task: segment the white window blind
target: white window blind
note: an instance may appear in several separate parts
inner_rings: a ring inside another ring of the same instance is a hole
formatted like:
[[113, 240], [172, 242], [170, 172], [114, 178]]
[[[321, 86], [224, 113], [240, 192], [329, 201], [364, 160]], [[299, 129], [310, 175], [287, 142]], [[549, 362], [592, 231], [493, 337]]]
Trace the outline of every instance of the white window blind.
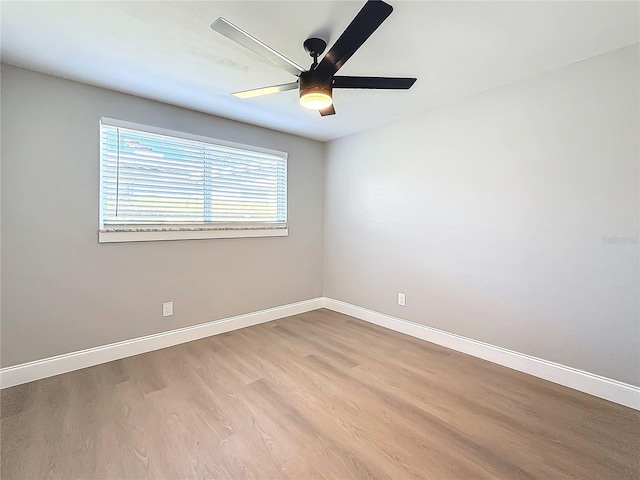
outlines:
[[149, 127], [139, 126], [115, 120], [102, 119], [100, 128], [101, 150], [100, 231], [121, 231], [249, 229], [287, 229], [287, 154]]

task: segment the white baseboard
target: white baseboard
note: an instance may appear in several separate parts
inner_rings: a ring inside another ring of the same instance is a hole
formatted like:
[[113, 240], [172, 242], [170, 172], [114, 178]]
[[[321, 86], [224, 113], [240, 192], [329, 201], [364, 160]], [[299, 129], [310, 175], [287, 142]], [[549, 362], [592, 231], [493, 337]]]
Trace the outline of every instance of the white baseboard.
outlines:
[[421, 339], [565, 386], [629, 407], [640, 410], [640, 387], [631, 385], [594, 374], [471, 339], [329, 298], [322, 297], [205, 323], [61, 355], [0, 369], [0, 388], [5, 388], [56, 375], [156, 350], [301, 313], [324, 307], [383, 327]]
[[214, 321], [119, 342], [61, 355], [0, 369], [0, 388], [5, 388], [123, 358], [144, 353], [254, 325], [321, 308], [323, 304], [323, 297], [308, 300]]
[[329, 298], [324, 298], [324, 307], [383, 327], [421, 339], [467, 354], [577, 390], [601, 398], [635, 409], [640, 411], [640, 387], [631, 385], [587, 372], [478, 341], [423, 325], [404, 320], [347, 303]]

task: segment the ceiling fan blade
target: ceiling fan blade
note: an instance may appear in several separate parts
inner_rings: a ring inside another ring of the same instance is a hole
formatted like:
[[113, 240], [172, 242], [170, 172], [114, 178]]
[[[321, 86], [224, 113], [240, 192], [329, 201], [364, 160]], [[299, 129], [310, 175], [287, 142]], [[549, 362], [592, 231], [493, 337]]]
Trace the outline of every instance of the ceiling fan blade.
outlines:
[[319, 111], [322, 117], [323, 116], [334, 115], [336, 112], [333, 104], [328, 107]]
[[215, 31], [253, 52], [265, 59], [298, 77], [305, 69], [298, 65], [262, 42], [229, 22], [225, 19], [221, 17], [211, 24], [211, 28]]
[[244, 99], [249, 98], [266, 95], [296, 89], [298, 88], [298, 82], [292, 82], [290, 83], [271, 86], [255, 89], [237, 92], [233, 93], [234, 96]]
[[344, 64], [383, 22], [392, 13], [393, 9], [390, 5], [380, 0], [368, 0], [367, 2], [326, 54], [316, 69], [324, 75], [330, 76], [335, 74]]
[[353, 76], [333, 76], [332, 88], [372, 89], [409, 89], [415, 82], [417, 78], [395, 77], [375, 77]]

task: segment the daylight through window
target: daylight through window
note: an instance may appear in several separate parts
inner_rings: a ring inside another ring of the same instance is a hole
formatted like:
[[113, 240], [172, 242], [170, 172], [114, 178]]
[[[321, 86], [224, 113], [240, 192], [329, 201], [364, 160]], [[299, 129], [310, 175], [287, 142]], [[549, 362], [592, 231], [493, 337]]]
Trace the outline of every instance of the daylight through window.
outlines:
[[279, 152], [108, 119], [102, 119], [100, 130], [101, 141], [100, 188], [100, 241], [123, 241], [242, 236], [279, 236], [287, 234], [287, 153]]

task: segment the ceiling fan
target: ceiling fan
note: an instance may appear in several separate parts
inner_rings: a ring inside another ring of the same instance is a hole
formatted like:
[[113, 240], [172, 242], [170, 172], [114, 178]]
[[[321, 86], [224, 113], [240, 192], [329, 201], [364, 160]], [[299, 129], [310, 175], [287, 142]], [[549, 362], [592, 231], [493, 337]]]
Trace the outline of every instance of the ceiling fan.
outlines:
[[335, 88], [368, 89], [410, 89], [417, 78], [389, 77], [342, 76], [335, 75], [348, 59], [354, 54], [393, 11], [392, 7], [381, 0], [368, 0], [356, 16], [319, 63], [318, 58], [324, 51], [327, 45], [322, 38], [310, 38], [304, 41], [303, 46], [314, 60], [308, 71], [220, 16], [211, 26], [212, 29], [299, 78], [294, 82], [232, 93], [238, 98], [248, 98], [296, 89], [299, 88], [299, 99], [302, 106], [319, 111], [322, 116], [335, 114], [331, 90]]

